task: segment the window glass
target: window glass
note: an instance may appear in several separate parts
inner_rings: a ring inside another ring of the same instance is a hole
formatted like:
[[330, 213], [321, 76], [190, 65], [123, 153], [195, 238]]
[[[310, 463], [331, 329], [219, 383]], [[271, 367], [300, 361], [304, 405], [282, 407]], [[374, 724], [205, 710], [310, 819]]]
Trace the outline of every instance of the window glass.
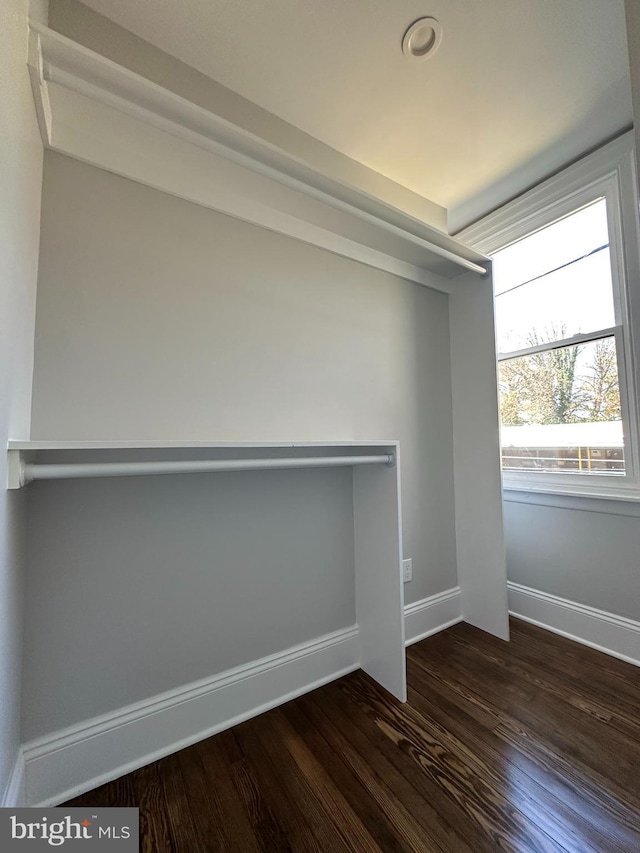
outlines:
[[613, 326], [615, 322], [605, 199], [600, 199], [594, 203], [496, 253], [493, 258], [498, 353], [506, 353]]
[[529, 355], [500, 361], [499, 370], [502, 457], [504, 470], [521, 470], [583, 474], [620, 475], [625, 473], [623, 437], [615, 338], [608, 336], [579, 345], [551, 348]]

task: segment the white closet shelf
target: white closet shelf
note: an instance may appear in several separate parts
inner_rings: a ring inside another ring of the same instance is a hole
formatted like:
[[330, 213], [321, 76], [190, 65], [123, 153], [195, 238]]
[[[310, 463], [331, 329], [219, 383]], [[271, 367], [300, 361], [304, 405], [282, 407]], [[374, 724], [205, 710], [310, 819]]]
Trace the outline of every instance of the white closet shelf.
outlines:
[[325, 441], [285, 442], [242, 442], [195, 440], [117, 440], [113, 441], [91, 440], [87, 441], [45, 440], [9, 440], [7, 446], [9, 450], [33, 451], [78, 450], [107, 450], [130, 449], [136, 450], [159, 449], [205, 449], [236, 448], [240, 449], [261, 448], [354, 447], [398, 447], [398, 440]]
[[185, 200], [434, 289], [450, 293], [450, 282], [467, 269], [483, 277], [488, 273], [489, 259], [441, 230], [358, 187], [332, 169], [231, 122], [216, 113], [137, 74], [53, 30], [31, 22], [28, 59], [36, 112], [45, 147]]
[[8, 444], [8, 488], [20, 488], [31, 480], [85, 477], [119, 477], [146, 474], [192, 473], [219, 470], [252, 470], [268, 468], [307, 468], [349, 466], [352, 470], [355, 589], [356, 618], [359, 630], [360, 666], [400, 701], [406, 701], [406, 684], [400, 493], [399, 444], [397, 440], [367, 441], [254, 442], [200, 441], [82, 441], [10, 440]]
[[8, 444], [8, 489], [20, 488], [35, 480], [68, 479], [198, 473], [225, 471], [331, 467], [380, 464], [394, 466], [399, 444], [394, 440], [371, 441], [311, 442], [218, 442], [196, 441], [31, 441], [10, 440]]

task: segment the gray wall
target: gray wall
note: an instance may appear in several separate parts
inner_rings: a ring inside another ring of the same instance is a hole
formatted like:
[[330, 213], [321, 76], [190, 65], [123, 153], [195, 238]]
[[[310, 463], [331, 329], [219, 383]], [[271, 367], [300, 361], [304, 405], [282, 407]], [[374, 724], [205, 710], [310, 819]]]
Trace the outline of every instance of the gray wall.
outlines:
[[[41, 251], [36, 330], [32, 438], [67, 439], [337, 440], [400, 439], [402, 450], [404, 551], [414, 559], [414, 581], [405, 588], [408, 603], [456, 585], [448, 303], [447, 296], [177, 199], [48, 151], [45, 158]], [[51, 561], [41, 543], [55, 540], [51, 518], [70, 514], [54, 509], [72, 502], [72, 488], [35, 486], [31, 500], [32, 548], [30, 557], [26, 732], [30, 737], [88, 713], [96, 713], [149, 694], [275, 650], [274, 646], [303, 640], [286, 599], [262, 616], [238, 606], [233, 626], [211, 626], [205, 613], [198, 611], [189, 624], [189, 640], [183, 647], [173, 631], [162, 632], [163, 614], [172, 609], [178, 554], [156, 563], [134, 550], [105, 552], [104, 526], [120, 524], [119, 497], [103, 515], [89, 515], [73, 536], [65, 532], [62, 556]], [[97, 603], [89, 648], [118, 651], [117, 636], [139, 638], [107, 697], [94, 683], [106, 675], [85, 671], [68, 691], [50, 678], [51, 695], [37, 685], [53, 655], [61, 672], [65, 650], [85, 645], [84, 626], [75, 618], [47, 618], [47, 601], [60, 601], [59, 617], [73, 607], [66, 574], [82, 581], [84, 597], [98, 603], [107, 585], [112, 612]], [[337, 580], [326, 585], [327, 605], [320, 614], [301, 609], [307, 637], [352, 623], [353, 592]], [[204, 537], [205, 525], [185, 486], [186, 515], [176, 541], [186, 541], [191, 515], [197, 528], [183, 568], [185, 579], [206, 575], [202, 554], [217, 554], [219, 526]], [[153, 576], [156, 610], [138, 626], [136, 608], [118, 609], [117, 600], [140, 599]], [[318, 553], [302, 564], [299, 550], [282, 569], [291, 577], [314, 568]], [[153, 481], [154, 499], [173, 506], [174, 482]], [[343, 527], [339, 536], [326, 527], [325, 538], [344, 542], [334, 562], [339, 569], [349, 557]], [[250, 595], [262, 569], [249, 558], [243, 587]], [[214, 562], [213, 571], [228, 578], [232, 545]], [[307, 496], [297, 499], [317, 513], [314, 480], [305, 474]], [[352, 499], [337, 474], [329, 480], [343, 485], [335, 497], [336, 507]], [[278, 491], [276, 507], [284, 523], [291, 501]], [[225, 492], [221, 480], [211, 487], [211, 500], [221, 507]], [[192, 657], [213, 636], [220, 648]], [[249, 629], [255, 642], [236, 646], [236, 637]], [[39, 707], [49, 695], [52, 715], [45, 720]], [[247, 514], [247, 529], [262, 518], [258, 509]], [[282, 629], [272, 634], [268, 626], [282, 622]], [[84, 485], [76, 500], [83, 509]]]
[[640, 5], [637, 0], [625, 0], [627, 36], [628, 44], [633, 101], [634, 119], [636, 142], [636, 155], [639, 166], [637, 170], [640, 174]]
[[640, 619], [640, 519], [636, 508], [614, 501], [617, 510], [631, 515], [617, 515], [602, 506], [609, 502], [582, 500], [583, 504], [592, 505], [590, 510], [526, 504], [506, 501], [504, 515], [508, 577], [510, 581], [573, 601], [636, 620]]
[[[38, 246], [42, 151], [30, 90], [26, 64], [28, 3], [24, 0], [4, 0], [0, 5], [0, 163], [0, 366], [0, 448], [5, 448], [8, 437], [28, 438], [31, 385], [33, 333]], [[3, 798], [19, 744], [20, 694], [24, 561], [24, 495], [6, 492], [6, 452], [0, 454], [0, 614], [0, 804]]]
[[355, 623], [353, 548], [353, 507], [350, 469], [254, 472], [33, 484], [29, 488], [29, 587], [26, 618], [23, 736], [26, 740], [264, 656]]

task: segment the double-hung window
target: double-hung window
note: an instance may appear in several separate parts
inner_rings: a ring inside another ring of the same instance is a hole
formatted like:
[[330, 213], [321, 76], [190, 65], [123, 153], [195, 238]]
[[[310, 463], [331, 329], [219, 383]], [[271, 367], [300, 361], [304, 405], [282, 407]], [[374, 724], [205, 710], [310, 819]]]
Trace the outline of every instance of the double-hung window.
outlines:
[[640, 314], [637, 199], [631, 135], [624, 136], [457, 236], [492, 256], [493, 268], [503, 478], [506, 489], [634, 498], [640, 497], [640, 475], [638, 455], [637, 377], [640, 366], [633, 344], [640, 339], [634, 324]]

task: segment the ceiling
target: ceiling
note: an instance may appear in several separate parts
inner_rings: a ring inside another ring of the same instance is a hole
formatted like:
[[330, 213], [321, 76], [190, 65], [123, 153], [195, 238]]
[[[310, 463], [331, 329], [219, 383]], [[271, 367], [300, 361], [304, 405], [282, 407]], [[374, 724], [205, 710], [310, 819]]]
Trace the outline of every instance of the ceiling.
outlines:
[[[83, 0], [86, 5], [309, 134], [402, 185], [450, 209], [450, 231], [461, 227], [632, 124], [632, 115], [623, 0], [261, 0]], [[401, 54], [403, 32], [417, 18], [428, 15], [439, 19], [444, 32], [440, 50], [425, 62], [410, 62]]]

